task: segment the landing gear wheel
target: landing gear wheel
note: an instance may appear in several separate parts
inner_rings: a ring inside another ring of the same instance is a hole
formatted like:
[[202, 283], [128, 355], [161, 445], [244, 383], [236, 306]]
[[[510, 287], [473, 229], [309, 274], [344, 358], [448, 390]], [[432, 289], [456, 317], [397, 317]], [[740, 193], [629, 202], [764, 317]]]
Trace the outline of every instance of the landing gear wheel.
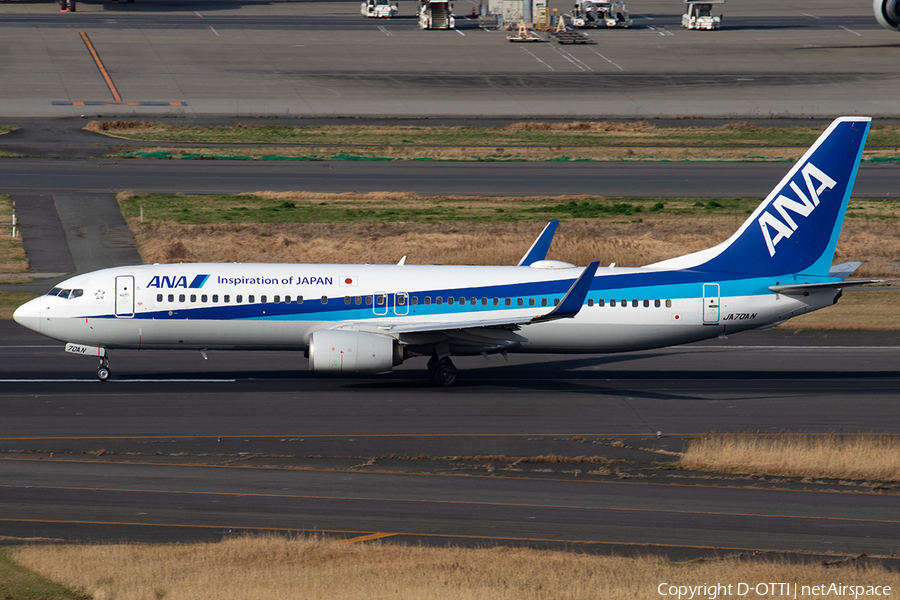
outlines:
[[455, 385], [458, 380], [458, 371], [449, 358], [443, 358], [438, 360], [432, 374], [433, 381], [439, 386], [444, 387], [450, 387]]
[[111, 372], [109, 366], [109, 358], [106, 356], [102, 356], [100, 359], [100, 363], [97, 372], [97, 376], [100, 381], [105, 381], [109, 379]]
[[428, 361], [427, 366], [429, 374], [433, 377], [438, 364], [439, 360], [436, 355], [432, 355]]

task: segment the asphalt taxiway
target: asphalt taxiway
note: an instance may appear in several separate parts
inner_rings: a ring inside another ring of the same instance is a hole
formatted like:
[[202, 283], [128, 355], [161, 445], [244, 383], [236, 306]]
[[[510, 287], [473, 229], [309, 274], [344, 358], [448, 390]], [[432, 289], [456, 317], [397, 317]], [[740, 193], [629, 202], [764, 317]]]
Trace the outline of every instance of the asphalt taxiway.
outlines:
[[[890, 485], [714, 475], [670, 470], [667, 466], [689, 437], [711, 431], [897, 431], [899, 333], [756, 332], [679, 348], [604, 356], [511, 355], [509, 365], [500, 359], [458, 359], [462, 382], [454, 389], [432, 388], [421, 362], [411, 361], [385, 377], [333, 378], [310, 374], [300, 353], [209, 353], [209, 362], [193, 352], [112, 352], [113, 380], [94, 381], [92, 359], [65, 354], [60, 346], [8, 323], [0, 323], [0, 483], [0, 529], [13, 538], [159, 541], [217, 539], [244, 531], [321, 532], [352, 539], [371, 535], [405, 541], [522, 544], [632, 553], [650, 552], [682, 557], [738, 552], [823, 554], [833, 552], [888, 557], [897, 552], [896, 490]], [[542, 462], [534, 456], [605, 457], [593, 462]]]

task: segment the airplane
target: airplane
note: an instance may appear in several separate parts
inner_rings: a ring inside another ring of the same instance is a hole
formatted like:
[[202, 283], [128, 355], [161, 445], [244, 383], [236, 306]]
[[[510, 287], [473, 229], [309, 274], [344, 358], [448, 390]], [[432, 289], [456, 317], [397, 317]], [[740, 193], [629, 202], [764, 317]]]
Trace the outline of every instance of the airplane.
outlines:
[[193, 349], [205, 356], [207, 350], [304, 350], [313, 372], [344, 374], [381, 374], [413, 357], [428, 357], [427, 367], [437, 386], [454, 386], [459, 378], [451, 356], [532, 353], [609, 353], [668, 347], [755, 329], [767, 329], [798, 315], [833, 305], [846, 287], [878, 280], [845, 280], [861, 263], [831, 264], [871, 121], [868, 117], [842, 117], [835, 120], [731, 237], [712, 248], [640, 267], [601, 267], [597, 261], [583, 267], [546, 258], [558, 221], [551, 221], [516, 266], [405, 265], [405, 257], [396, 265], [346, 264], [157, 264], [111, 268], [72, 277], [15, 310], [14, 319], [27, 328], [66, 344], [65, 351], [99, 358], [98, 379], [110, 378], [109, 351], [120, 349]]
[[900, 31], [900, 0], [873, 0], [873, 7], [876, 19], [882, 27], [889, 30], [896, 31]]

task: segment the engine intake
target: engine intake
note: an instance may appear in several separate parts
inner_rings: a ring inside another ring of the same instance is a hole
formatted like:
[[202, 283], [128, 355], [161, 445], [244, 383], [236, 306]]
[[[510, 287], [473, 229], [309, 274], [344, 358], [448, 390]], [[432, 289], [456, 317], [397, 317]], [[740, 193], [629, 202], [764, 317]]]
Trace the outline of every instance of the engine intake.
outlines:
[[357, 373], [374, 374], [390, 372], [392, 367], [402, 363], [402, 356], [398, 342], [393, 337], [354, 330], [321, 330], [311, 333], [309, 340], [309, 362], [310, 370], [318, 372], [343, 373]]
[[900, 31], [900, 0], [874, 0], [873, 6], [876, 18], [883, 28], [895, 31]]

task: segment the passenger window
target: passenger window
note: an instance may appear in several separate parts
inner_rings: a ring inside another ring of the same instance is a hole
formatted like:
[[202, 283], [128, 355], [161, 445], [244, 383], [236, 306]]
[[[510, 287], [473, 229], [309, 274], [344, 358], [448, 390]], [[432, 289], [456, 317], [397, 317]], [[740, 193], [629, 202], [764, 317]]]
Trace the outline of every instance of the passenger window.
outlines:
[[186, 301], [186, 297], [184, 294], [180, 294], [179, 297], [179, 301], [180, 303], [184, 303]]
[[499, 302], [499, 298], [495, 297], [494, 299], [493, 297], [493, 305], [495, 306], [499, 306], [500, 300]]
[[[201, 295], [201, 302], [203, 303], [207, 303], [208, 301], [208, 297], [206, 294], [202, 294], [204, 295]], [[160, 302], [162, 299], [160, 294], [160, 296]]]
[[659, 299], [655, 299], [657, 300], [654, 300], [654, 306], [657, 308], [661, 307], [661, 302]]
[[298, 305], [303, 303], [303, 296], [301, 295], [302, 296], [298, 296], [296, 301]]
[[672, 301], [669, 299], [667, 299], [665, 303], [667, 309], [672, 307]]
[[412, 296], [410, 299], [411, 304], [414, 305], [418, 305], [419, 298], [416, 296]]
[[639, 306], [639, 302], [637, 299], [633, 299], [632, 302], [632, 307], [637, 307]]
[[476, 306], [477, 304], [477, 298], [475, 297], [471, 297], [470, 300], [470, 302], [472, 306]]
[[523, 306], [524, 304], [524, 299], [522, 298], [518, 298], [517, 301], [518, 306]]
[[243, 296], [241, 295], [237, 295], [236, 298], [236, 303], [240, 304], [243, 300]]
[[328, 301], [328, 297], [326, 296], [322, 296], [321, 298], [321, 302], [323, 305], [327, 305]]
[[163, 294], [157, 294], [157, 302], [163, 302]]
[[214, 303], [218, 303], [219, 299], [219, 297], [217, 294], [213, 294], [212, 297], [212, 302]]
[[623, 307], [627, 307], [628, 305], [627, 299], [623, 299], [621, 302], [621, 306]]
[[554, 306], [558, 306], [560, 302], [560, 300], [559, 298], [555, 298], [554, 301]]
[[230, 303], [230, 295], [224, 295], [223, 301], [225, 302], [223, 303]]
[[267, 303], [267, 297], [266, 295], [262, 295], [261, 298], [261, 303]]
[[645, 299], [643, 302], [643, 306], [646, 308], [650, 306], [649, 300]]
[[371, 296], [366, 296], [365, 298], [365, 302], [366, 306], [371, 306], [373, 301], [373, 297]]
[[362, 297], [358, 296], [356, 296], [355, 299], [355, 304], [357, 305], [361, 305], [362, 301]]
[[611, 307], [615, 307], [616, 305], [616, 301], [615, 299], [611, 299], [610, 301], [610, 305]]
[[443, 304], [443, 299], [441, 296], [437, 296], [439, 297], [436, 297], [436, 304], [439, 306]]
[[169, 294], [168, 297], [168, 302], [172, 303], [173, 301], [174, 303], [174, 294]]
[[255, 296], [253, 295], [249, 295], [248, 298], [248, 302], [250, 303], [254, 303], [255, 301]]
[[511, 304], [511, 299], [507, 297], [506, 299], [505, 297], [505, 304], [506, 306], [510, 306]]
[[405, 306], [406, 302], [406, 300], [405, 296], [401, 295], [396, 295], [395, 298], [396, 304], [399, 306]]
[[275, 295], [273, 299], [274, 303], [280, 303], [280, 295]]
[[424, 300], [424, 304], [426, 305], [430, 305], [431, 303], [431, 297], [429, 296], [425, 296]]
[[593, 307], [594, 305], [594, 300], [589, 298], [587, 302], [588, 307]]
[[544, 307], [548, 306], [548, 302], [547, 298], [542, 298], [541, 301], [541, 305]]
[[291, 302], [291, 296], [285, 296], [285, 302], [286, 304], [290, 304]]
[[196, 294], [191, 294], [190, 297], [190, 302], [192, 303], [196, 303], [197, 299], [197, 298]]
[[385, 300], [383, 296], [380, 295], [376, 297], [376, 302], [378, 306], [382, 306], [384, 304]]
[[601, 298], [599, 299], [598, 300], [598, 306], [600, 307], [604, 307], [605, 305], [605, 299]]
[[351, 298], [350, 296], [346, 296], [345, 295], [344, 300], [345, 305], [350, 305], [351, 303]]
[[448, 305], [453, 305], [455, 301], [455, 298], [451, 296], [452, 297], [448, 297], [448, 301], [447, 299]]
[[529, 298], [529, 306], [533, 307], [534, 305], [535, 307], [535, 299], [533, 298]]
[[460, 297], [459, 300], [460, 305], [464, 305], [466, 304], [466, 300], [464, 297]]
[[481, 300], [481, 304], [484, 306], [488, 305], [488, 298], [484, 297]]

